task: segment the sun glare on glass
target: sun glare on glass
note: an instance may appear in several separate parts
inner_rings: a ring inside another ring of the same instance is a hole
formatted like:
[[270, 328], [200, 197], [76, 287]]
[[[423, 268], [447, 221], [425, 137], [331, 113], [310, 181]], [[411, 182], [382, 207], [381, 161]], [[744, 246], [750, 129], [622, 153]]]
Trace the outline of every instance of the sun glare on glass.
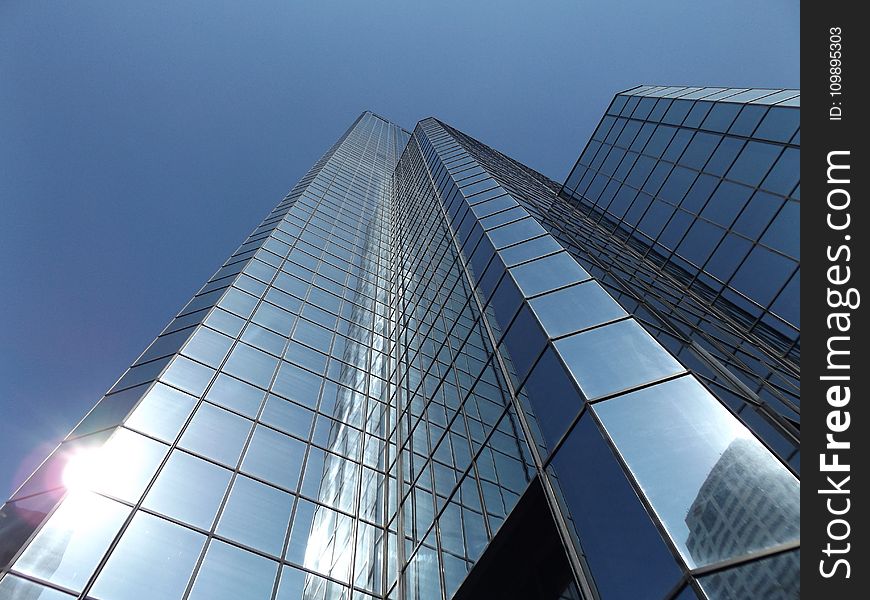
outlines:
[[102, 471], [101, 464], [101, 452], [97, 450], [83, 450], [71, 456], [64, 469], [62, 477], [63, 483], [70, 493], [80, 493], [94, 490], [99, 484], [99, 479]]

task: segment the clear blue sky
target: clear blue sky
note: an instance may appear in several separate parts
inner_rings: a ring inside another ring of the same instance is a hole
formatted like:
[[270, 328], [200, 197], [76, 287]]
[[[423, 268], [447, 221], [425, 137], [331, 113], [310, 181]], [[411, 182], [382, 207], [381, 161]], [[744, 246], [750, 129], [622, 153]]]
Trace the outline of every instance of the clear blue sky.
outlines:
[[798, 2], [779, 0], [590, 2], [546, 0], [537, 2], [479, 1], [312, 1], [120, 0], [60, 2], [4, 0], [0, 4], [0, 407], [0, 502], [84, 414], [175, 313], [363, 109], [374, 110], [409, 128], [425, 116], [436, 116], [559, 181], [563, 180], [614, 93], [640, 83], [799, 88]]

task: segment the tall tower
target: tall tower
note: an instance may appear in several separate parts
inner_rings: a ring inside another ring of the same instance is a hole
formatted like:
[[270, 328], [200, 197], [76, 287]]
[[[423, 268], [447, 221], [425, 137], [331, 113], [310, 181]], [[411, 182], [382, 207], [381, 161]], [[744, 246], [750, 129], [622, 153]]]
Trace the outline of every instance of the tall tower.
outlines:
[[[709, 263], [690, 262], [694, 245], [642, 247], [635, 222], [604, 204], [602, 189], [624, 198], [623, 186], [679, 208], [673, 193], [636, 184], [633, 168], [688, 169], [699, 179], [718, 150], [695, 145], [708, 134], [741, 139], [746, 153], [776, 107], [798, 94], [777, 90], [733, 91], [735, 116], [751, 105], [764, 108], [751, 132], [721, 131], [687, 118], [704, 102], [710, 115], [729, 95], [709, 88], [646, 88], [618, 95], [564, 187], [432, 117], [417, 124], [413, 134], [367, 111], [290, 192], [0, 511], [0, 598], [67, 599], [189, 598], [446, 600], [450, 598], [633, 599], [723, 599], [754, 592], [788, 599], [797, 591], [798, 489], [795, 454], [771, 442], [770, 432], [797, 439], [764, 391], [790, 370], [798, 336], [760, 313], [751, 325], [732, 304], [705, 296]], [[763, 300], [729, 278], [719, 290], [732, 289], [797, 331], [781, 308], [791, 269], [774, 297]], [[666, 125], [685, 142], [677, 155], [656, 153], [650, 143]], [[766, 359], [744, 379], [733, 370], [747, 345]], [[705, 356], [704, 339], [730, 334], [735, 353]], [[695, 313], [714, 326], [697, 326], [673, 343], [670, 327]], [[649, 99], [668, 102], [662, 114], [635, 110]], [[760, 231], [750, 243], [787, 255]], [[703, 205], [737, 200], [707, 188]], [[793, 135], [777, 143], [778, 161], [797, 145]], [[678, 97], [690, 105], [677, 123], [669, 121]], [[617, 124], [637, 130], [630, 140], [609, 132]], [[730, 164], [716, 185], [741, 181]], [[761, 431], [744, 412], [752, 411], [774, 427]], [[698, 207], [684, 228], [710, 221]], [[778, 193], [759, 179], [753, 190]], [[688, 280], [684, 260], [696, 268]]]

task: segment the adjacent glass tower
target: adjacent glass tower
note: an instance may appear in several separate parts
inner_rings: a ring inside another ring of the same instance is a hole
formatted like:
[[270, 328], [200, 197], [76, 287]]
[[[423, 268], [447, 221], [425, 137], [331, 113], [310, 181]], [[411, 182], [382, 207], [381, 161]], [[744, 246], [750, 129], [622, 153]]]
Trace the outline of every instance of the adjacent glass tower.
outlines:
[[136, 598], [445, 600], [451, 598], [631, 599], [797, 598], [799, 530], [798, 431], [797, 212], [797, 91], [640, 87], [617, 96], [563, 187], [434, 118], [424, 119], [412, 133], [366, 111], [270, 214], [0, 511], [0, 599]]

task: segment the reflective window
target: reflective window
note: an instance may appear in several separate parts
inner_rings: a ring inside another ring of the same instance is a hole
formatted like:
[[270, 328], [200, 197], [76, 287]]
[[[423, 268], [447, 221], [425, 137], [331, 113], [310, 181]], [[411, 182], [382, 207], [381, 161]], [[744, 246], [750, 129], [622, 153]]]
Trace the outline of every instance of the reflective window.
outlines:
[[751, 243], [743, 238], [739, 237], [732, 233], [728, 233], [720, 245], [704, 267], [705, 271], [720, 279], [722, 281], [727, 281], [735, 271], [737, 267], [749, 251], [751, 247]]
[[683, 123], [684, 126], [696, 128], [700, 126], [713, 104], [710, 102], [700, 101], [695, 103], [692, 109], [686, 118]]
[[277, 489], [240, 475], [236, 478], [226, 505], [221, 515], [216, 531], [220, 534], [267, 553], [277, 556], [281, 555], [293, 504], [293, 496]]
[[136, 502], [156, 472], [158, 467], [168, 450], [168, 446], [120, 427], [103, 447], [88, 456], [74, 456], [68, 464], [65, 473], [66, 480], [74, 469], [80, 473], [76, 476], [87, 481], [88, 488], [131, 502]]
[[277, 574], [278, 563], [217, 540], [212, 540], [209, 546], [188, 598], [192, 600], [237, 600], [241, 598], [248, 600], [266, 600], [270, 598]]
[[562, 250], [562, 247], [550, 236], [543, 236], [511, 247], [500, 250], [499, 253], [506, 266], [510, 267], [525, 261]]
[[510, 271], [523, 294], [528, 297], [574, 283], [589, 279], [589, 274], [566, 252], [561, 252], [512, 268]]
[[322, 506], [300, 500], [298, 510], [293, 522], [293, 528], [286, 558], [298, 563], [301, 556], [303, 566], [319, 573], [333, 577], [342, 581], [348, 581], [353, 550], [352, 538], [353, 526], [352, 518]]
[[158, 382], [148, 393], [139, 404], [127, 420], [125, 425], [168, 442], [174, 441], [197, 402], [195, 398]]
[[219, 367], [233, 343], [233, 339], [205, 327], [199, 327], [187, 343], [182, 352], [186, 355], [198, 361], [216, 368]]
[[266, 351], [277, 356], [281, 355], [287, 342], [286, 338], [254, 323], [250, 323], [246, 328], [241, 340], [258, 348]]
[[725, 234], [724, 230], [701, 219], [697, 219], [692, 224], [682, 241], [677, 248], [678, 254], [684, 258], [690, 261], [699, 267], [704, 265], [721, 239]]
[[800, 176], [800, 150], [787, 147], [761, 185], [765, 189], [785, 195], [789, 195], [799, 182]]
[[724, 227], [730, 227], [734, 220], [743, 208], [752, 193], [753, 189], [746, 186], [726, 181], [722, 181], [700, 214], [706, 218]]
[[767, 306], [774, 298], [793, 271], [795, 266], [795, 262], [759, 246], [755, 246], [732, 279], [731, 285], [762, 306]]
[[[335, 582], [289, 566], [283, 566], [276, 600], [297, 600], [301, 598], [316, 598], [324, 600], [347, 600], [350, 596], [349, 589]], [[370, 597], [357, 591], [354, 596], [363, 599]]]
[[330, 506], [349, 512], [353, 510], [360, 471], [360, 465], [334, 454], [312, 447], [305, 466], [305, 471], [301, 493], [306, 496], [317, 500]]
[[288, 337], [295, 321], [295, 315], [273, 305], [266, 303], [262, 303], [257, 309], [253, 316], [252, 320], [259, 324]]
[[761, 239], [762, 242], [793, 257], [799, 257], [800, 249], [800, 214], [799, 203], [792, 201], [787, 201], [777, 216], [771, 223]]
[[742, 139], [731, 137], [725, 137], [721, 142], [704, 168], [704, 171], [718, 176], [722, 176], [732, 164], [738, 153], [745, 143]]
[[264, 388], [268, 388], [277, 365], [278, 359], [266, 353], [245, 344], [237, 344], [230, 355], [223, 369], [225, 372]]
[[[304, 367], [315, 372], [321, 373], [325, 372], [328, 356], [298, 343], [289, 343], [284, 353], [284, 359], [288, 361]], [[336, 349], [339, 343], [337, 341], [333, 351], [334, 355], [339, 353]]]
[[652, 172], [644, 183], [642, 190], [650, 194], [656, 194], [660, 189], [662, 184], [672, 169], [672, 164], [665, 162], [658, 162]]
[[664, 184], [658, 194], [659, 196], [675, 205], [679, 205], [682, 199], [691, 186], [697, 176], [697, 173], [688, 169], [682, 167], [676, 166], [667, 178]]
[[333, 334], [331, 330], [304, 319], [299, 319], [293, 334], [293, 339], [323, 352], [328, 352]]
[[643, 151], [647, 154], [657, 158], [660, 157], [662, 153], [670, 142], [677, 130], [675, 127], [660, 125], [656, 129]]
[[191, 530], [154, 516], [139, 511], [134, 517], [100, 573], [89, 595], [99, 599], [114, 600], [135, 600], [141, 598], [173, 600], [182, 596], [206, 538]]
[[[799, 529], [799, 484], [781, 463], [732, 415], [690, 375], [644, 389], [597, 404], [594, 409], [690, 568], [698, 567], [798, 539]], [[752, 498], [752, 510], [746, 510], [747, 498]]]
[[588, 414], [583, 416], [555, 455], [548, 474], [556, 489], [561, 493], [568, 521], [575, 530], [601, 598], [628, 600], [643, 598], [663, 598], [676, 584], [682, 574], [670, 551], [642, 505], [609, 447]]
[[182, 356], [178, 356], [160, 378], [163, 381], [188, 392], [196, 396], [200, 396], [205, 390], [209, 382], [214, 374], [214, 370], [201, 364], [195, 362]]
[[756, 131], [755, 136], [761, 138], [785, 143], [789, 141], [797, 130], [799, 126], [800, 118], [800, 111], [796, 109], [780, 108], [775, 107], [770, 109]]
[[297, 486], [306, 445], [302, 442], [264, 426], [257, 425], [252, 439], [245, 454], [241, 468], [246, 472], [286, 488], [294, 490]]
[[130, 508], [92, 493], [82, 492], [68, 495], [13, 566], [16, 570], [74, 590], [81, 590], [100, 561], [129, 513]]
[[244, 325], [245, 321], [237, 316], [233, 314], [217, 308], [208, 315], [204, 322], [208, 326], [218, 330], [232, 337], [236, 337], [241, 331]]
[[525, 384], [523, 390], [527, 393], [539, 426], [550, 449], [554, 447], [582, 407], [582, 398], [574, 386], [555, 352], [552, 348], [548, 348], [535, 366]]
[[729, 103], [719, 102], [715, 103], [701, 126], [702, 129], [707, 129], [721, 132], [725, 132], [729, 128], [740, 110], [742, 105]]
[[230, 288], [222, 298], [218, 305], [227, 310], [248, 319], [257, 304], [258, 299], [251, 295], [234, 288]]
[[662, 158], [669, 161], [675, 162], [679, 159], [689, 142], [692, 136], [692, 130], [680, 129], [676, 134], [666, 150], [663, 154]]
[[275, 393], [296, 401], [312, 408], [316, 407], [322, 378], [316, 375], [287, 362], [282, 362], [272, 389]]
[[306, 408], [270, 394], [260, 417], [261, 421], [283, 431], [307, 440], [309, 434], [314, 413]]
[[698, 582], [710, 600], [742, 600], [746, 598], [787, 599], [800, 597], [800, 551], [792, 551], [748, 563], [700, 577]]
[[74, 597], [19, 577], [9, 574], [4, 577], [0, 582], [0, 600], [72, 600]]
[[183, 447], [206, 456], [231, 467], [235, 467], [248, 434], [252, 426], [252, 422], [208, 403], [202, 403], [181, 438], [179, 443]]
[[700, 170], [704, 165], [711, 155], [721, 139], [721, 136], [704, 132], [697, 132], [680, 159], [680, 164]]
[[767, 107], [756, 105], [744, 105], [734, 122], [729, 129], [729, 133], [750, 137], [767, 110]]
[[753, 239], [758, 237], [783, 204], [783, 199], [761, 191], [757, 191], [754, 195], [741, 214], [734, 225], [734, 230]]
[[220, 405], [252, 418], [256, 415], [265, 395], [263, 391], [239, 380], [221, 373], [209, 390], [206, 399]]
[[596, 282], [587, 282], [541, 296], [530, 301], [530, 305], [540, 320], [548, 336], [552, 338], [557, 337], [625, 316], [627, 314]]
[[593, 399], [675, 374], [685, 369], [668, 353], [632, 318], [565, 338], [554, 343], [587, 398]]
[[523, 306], [506, 333], [501, 347], [508, 350], [515, 374], [520, 380], [524, 378], [535, 361], [543, 350], [546, 338], [532, 312], [527, 306]]
[[172, 453], [145, 499], [143, 506], [206, 530], [210, 529], [231, 477], [231, 472], [227, 470], [178, 450]]
[[768, 171], [781, 152], [781, 146], [755, 141], [749, 141], [727, 174], [728, 178], [753, 186], [757, 186]]
[[694, 182], [679, 204], [681, 208], [694, 213], [699, 213], [709, 199], [711, 194], [718, 184], [720, 180], [705, 174], [700, 174]]

